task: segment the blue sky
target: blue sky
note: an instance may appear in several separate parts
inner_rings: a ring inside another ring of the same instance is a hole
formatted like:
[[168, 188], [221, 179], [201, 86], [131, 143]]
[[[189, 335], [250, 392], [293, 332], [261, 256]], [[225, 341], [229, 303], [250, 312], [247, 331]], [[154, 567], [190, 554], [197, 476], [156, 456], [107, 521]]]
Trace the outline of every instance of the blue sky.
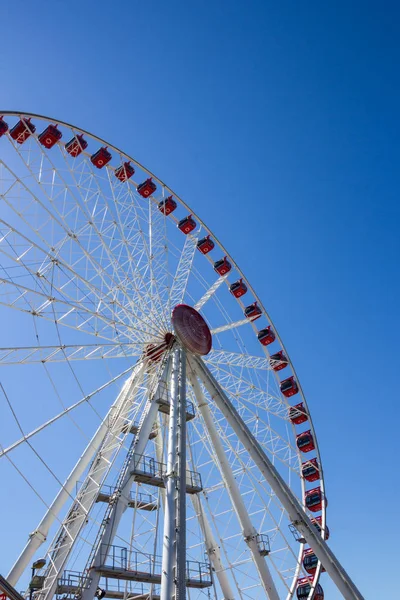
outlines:
[[[0, 46], [1, 105], [4, 109], [36, 112], [68, 121], [101, 136], [134, 156], [164, 180], [189, 203], [230, 250], [270, 312], [291, 355], [311, 407], [323, 457], [329, 502], [328, 522], [331, 529], [331, 545], [367, 597], [392, 598], [396, 577], [399, 527], [394, 508], [399, 491], [398, 472], [397, 374], [399, 325], [398, 312], [399, 205], [398, 201], [399, 79], [398, 7], [392, 2], [334, 2], [327, 6], [316, 2], [148, 2], [22, 2], [16, 0], [3, 7]], [[325, 575], [323, 585], [330, 600], [340, 597]]]

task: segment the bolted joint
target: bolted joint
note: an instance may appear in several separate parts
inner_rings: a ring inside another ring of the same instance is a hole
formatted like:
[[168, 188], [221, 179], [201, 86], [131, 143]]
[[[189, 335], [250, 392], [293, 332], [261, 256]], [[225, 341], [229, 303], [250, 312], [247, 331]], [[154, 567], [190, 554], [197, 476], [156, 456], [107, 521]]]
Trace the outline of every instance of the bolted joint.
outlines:
[[46, 541], [47, 537], [44, 533], [39, 530], [36, 530], [29, 535], [29, 539], [37, 539], [42, 543]]

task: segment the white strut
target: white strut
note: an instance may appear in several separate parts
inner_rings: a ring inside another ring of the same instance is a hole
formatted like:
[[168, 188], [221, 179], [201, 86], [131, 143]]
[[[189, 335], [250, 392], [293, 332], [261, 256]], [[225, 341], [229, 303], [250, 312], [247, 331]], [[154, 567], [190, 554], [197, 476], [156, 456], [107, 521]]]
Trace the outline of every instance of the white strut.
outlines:
[[273, 490], [288, 514], [293, 524], [306, 540], [343, 596], [347, 600], [365, 600], [362, 595], [327, 544], [320, 536], [295, 496], [275, 468], [236, 410], [223, 390], [199, 357], [193, 357], [191, 363], [195, 365], [195, 372], [203, 383], [209, 394], [232, 428]]
[[[207, 402], [201, 390], [199, 383], [195, 377], [190, 377], [190, 381], [194, 391], [198, 405], [199, 410], [203, 418], [215, 452], [218, 460], [220, 470], [233, 506], [237, 515], [243, 534], [244, 539], [250, 550], [262, 584], [270, 600], [279, 600], [279, 596], [272, 577], [265, 559], [259, 552], [257, 541], [257, 532], [252, 524], [231, 468], [226, 456], [217, 431]], [[192, 361], [188, 359], [189, 365], [192, 366]]]
[[[124, 406], [132, 402], [132, 395], [144, 370], [144, 365], [140, 364], [136, 368], [126, 383], [104, 419], [62, 487], [34, 532], [31, 535], [24, 549], [9, 573], [7, 579], [11, 585], [15, 586], [25, 570], [30, 564], [34, 555], [38, 549], [46, 539], [50, 528], [65, 503], [69, 498], [73, 497], [76, 486], [95, 453], [104, 441], [110, 430], [110, 426], [115, 420], [116, 415], [121, 414], [124, 410]], [[115, 433], [120, 433], [120, 430]]]

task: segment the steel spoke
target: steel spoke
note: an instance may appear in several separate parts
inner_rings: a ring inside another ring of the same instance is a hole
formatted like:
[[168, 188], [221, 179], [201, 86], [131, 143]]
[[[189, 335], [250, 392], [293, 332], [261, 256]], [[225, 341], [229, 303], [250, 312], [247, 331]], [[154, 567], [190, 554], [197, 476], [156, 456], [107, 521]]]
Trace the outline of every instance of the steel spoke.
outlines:
[[126, 375], [136, 367], [133, 365], [116, 376], [79, 400], [56, 415], [12, 444], [0, 451], [0, 458], [7, 454], [51, 425], [81, 405], [97, 395], [111, 385]]
[[177, 305], [183, 302], [188, 281], [197, 246], [198, 237], [190, 234], [186, 237], [183, 250], [182, 251], [176, 271], [172, 288], [170, 293], [169, 306], [171, 310]]
[[237, 328], [250, 323], [252, 322], [252, 318], [248, 319], [247, 318], [231, 323], [212, 329], [211, 332], [214, 335], [233, 329]]
[[22, 364], [60, 362], [75, 360], [82, 360], [105, 359], [131, 357], [139, 355], [141, 346], [138, 342], [137, 344], [97, 344], [75, 345], [45, 346], [16, 347], [0, 348], [0, 365], [15, 364]]

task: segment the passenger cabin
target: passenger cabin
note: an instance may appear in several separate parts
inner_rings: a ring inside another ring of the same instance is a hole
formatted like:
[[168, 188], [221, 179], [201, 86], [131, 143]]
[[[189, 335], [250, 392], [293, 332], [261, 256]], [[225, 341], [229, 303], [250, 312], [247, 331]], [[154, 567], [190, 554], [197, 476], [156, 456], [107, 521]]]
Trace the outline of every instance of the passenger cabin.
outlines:
[[231, 294], [235, 296], [237, 298], [239, 298], [246, 294], [247, 290], [247, 286], [246, 285], [241, 278], [239, 280], [230, 285], [230, 290]]
[[290, 397], [298, 393], [299, 390], [298, 385], [293, 375], [280, 383], [280, 389], [283, 395], [287, 397]]
[[297, 435], [296, 440], [297, 447], [303, 452], [307, 452], [311, 451], [315, 449], [315, 446], [311, 430], [309, 430], [304, 432]]
[[[316, 571], [317, 567], [319, 561], [312, 548], [308, 548], [310, 549], [305, 550], [303, 554], [303, 566], [306, 572], [312, 575], [314, 575]], [[321, 572], [325, 572], [325, 570], [322, 566]]]
[[198, 241], [197, 246], [198, 249], [201, 253], [206, 254], [211, 251], [214, 247], [215, 245], [212, 239], [210, 239], [210, 235], [208, 235]]
[[93, 165], [99, 169], [103, 168], [103, 167], [111, 161], [112, 157], [111, 153], [107, 151], [107, 147], [101, 147], [98, 151], [91, 156], [90, 159]]
[[74, 158], [80, 155], [87, 147], [88, 143], [81, 134], [78, 134], [70, 140], [65, 144], [65, 148], [68, 153]]
[[223, 276], [227, 274], [231, 269], [232, 267], [226, 256], [224, 258], [219, 260], [214, 263], [214, 269], [219, 275]]
[[310, 482], [316, 481], [320, 478], [320, 474], [318, 460], [316, 457], [307, 461], [302, 464], [302, 475], [304, 479]]
[[134, 175], [135, 171], [134, 167], [130, 164], [130, 161], [126, 162], [124, 162], [123, 165], [119, 166], [114, 172], [115, 176], [119, 181], [124, 182], [131, 178]]
[[260, 329], [260, 330], [257, 334], [258, 341], [264, 346], [268, 346], [270, 344], [275, 341], [275, 335], [271, 328], [271, 325], [267, 325], [269, 326], [264, 328], [266, 329]]
[[308, 416], [305, 408], [303, 403], [299, 403], [289, 408], [289, 418], [293, 424], [298, 425], [308, 420]]
[[38, 137], [39, 142], [48, 149], [52, 148], [62, 137], [62, 133], [58, 130], [57, 125], [50, 124]]
[[152, 178], [149, 178], [137, 186], [137, 190], [140, 195], [145, 198], [149, 197], [151, 195], [155, 192], [156, 188], [156, 184], [152, 181]]
[[[298, 600], [307, 600], [309, 596], [311, 589], [311, 584], [309, 578], [305, 577], [305, 578], [298, 579], [296, 593]], [[324, 600], [324, 593], [322, 588], [320, 584], [317, 584], [314, 591], [313, 600]]]
[[[320, 534], [321, 534], [322, 530], [322, 516], [318, 516], [316, 517], [311, 519], [311, 523], [313, 524]], [[327, 525], [325, 525], [325, 540], [328, 540], [330, 536], [330, 531]]]
[[262, 312], [257, 303], [258, 302], [254, 302], [254, 303], [246, 307], [244, 311], [244, 316], [254, 321], [261, 317], [262, 316]]
[[160, 201], [158, 205], [159, 210], [166, 216], [173, 212], [177, 207], [177, 203], [176, 202], [173, 198], [173, 196], [169, 196], [164, 200]]
[[32, 123], [30, 118], [27, 119], [21, 118], [18, 122], [10, 131], [10, 136], [19, 144], [23, 144], [36, 130], [36, 126]]
[[8, 130], [9, 128], [8, 124], [4, 121], [3, 117], [1, 115], [0, 120], [0, 137], [4, 135]]
[[262, 345], [266, 346], [274, 342], [275, 340], [275, 335], [270, 326], [259, 331], [257, 335], [258, 339]]
[[[320, 487], [318, 487], [313, 489], [306, 492], [305, 495], [305, 503], [307, 508], [312, 512], [317, 512], [322, 509], [323, 495]], [[325, 504], [327, 507], [327, 501], [325, 498]]]
[[193, 218], [191, 214], [178, 222], [178, 228], [186, 235], [193, 231], [196, 227], [197, 225]]
[[272, 369], [276, 372], [277, 372], [283, 369], [287, 366], [289, 362], [287, 358], [284, 354], [282, 350], [270, 356], [270, 360], [269, 362]]

